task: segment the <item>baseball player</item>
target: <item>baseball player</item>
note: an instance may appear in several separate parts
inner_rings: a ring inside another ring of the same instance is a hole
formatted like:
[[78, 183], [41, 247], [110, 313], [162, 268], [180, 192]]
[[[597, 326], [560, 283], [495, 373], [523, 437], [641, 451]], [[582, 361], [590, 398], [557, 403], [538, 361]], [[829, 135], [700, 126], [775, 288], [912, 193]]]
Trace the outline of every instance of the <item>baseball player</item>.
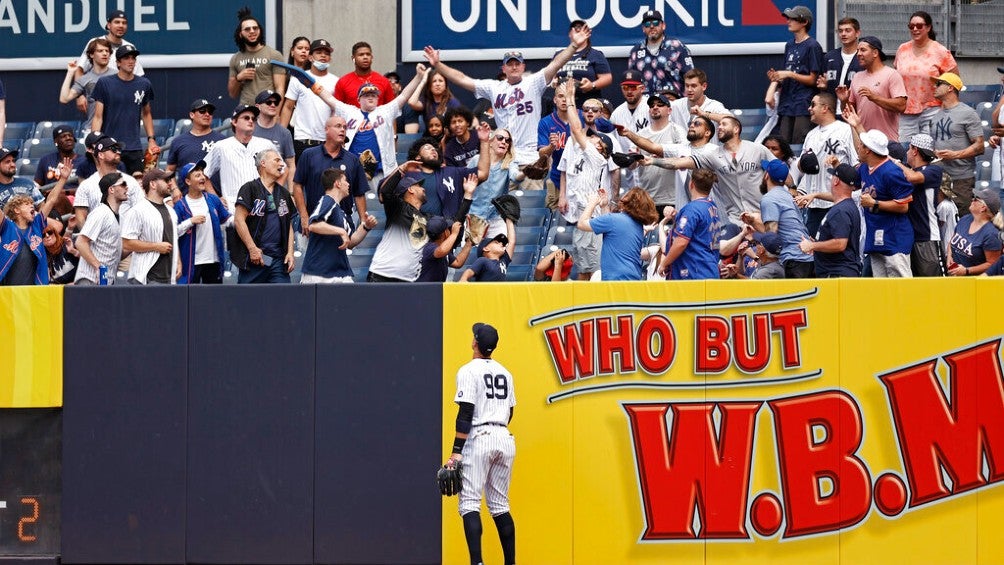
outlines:
[[473, 327], [473, 359], [457, 371], [457, 390], [454, 400], [459, 406], [456, 422], [456, 435], [452, 453], [445, 466], [452, 469], [463, 459], [462, 487], [459, 499], [459, 512], [462, 518], [472, 565], [482, 565], [481, 550], [482, 525], [479, 512], [483, 493], [498, 530], [506, 565], [515, 564], [515, 526], [509, 510], [508, 494], [515, 452], [514, 438], [506, 426], [512, 417], [515, 404], [514, 384], [511, 373], [491, 357], [498, 343], [498, 331], [490, 325], [476, 322]]

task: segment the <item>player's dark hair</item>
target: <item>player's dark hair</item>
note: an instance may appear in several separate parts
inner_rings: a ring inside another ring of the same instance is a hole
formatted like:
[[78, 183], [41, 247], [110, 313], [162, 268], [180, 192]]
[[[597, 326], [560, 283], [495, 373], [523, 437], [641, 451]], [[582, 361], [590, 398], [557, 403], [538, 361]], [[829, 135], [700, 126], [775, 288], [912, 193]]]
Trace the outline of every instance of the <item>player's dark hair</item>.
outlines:
[[714, 139], [716, 130], [716, 127], [714, 123], [711, 119], [704, 115], [695, 116], [692, 121], [699, 121], [703, 123], [708, 131], [710, 135], [709, 139]]
[[851, 17], [846, 17], [838, 20], [838, 27], [842, 25], [851, 25], [856, 31], [860, 31], [860, 25], [859, 21], [855, 18]]
[[320, 179], [323, 190], [326, 191], [332, 188], [337, 181], [346, 176], [345, 172], [340, 169], [334, 168], [328, 168], [322, 172]]
[[737, 135], [741, 135], [742, 131], [742, 124], [735, 116], [727, 115], [721, 119], [721, 123], [727, 120], [733, 121], [736, 126], [738, 130]]
[[818, 99], [818, 104], [828, 107], [834, 114], [836, 112], [837, 100], [835, 95], [829, 92], [825, 91], [820, 92], [815, 95]]
[[933, 20], [931, 15], [927, 12], [922, 10], [918, 10], [913, 13], [908, 20], [908, 22], [914, 18], [919, 17], [923, 19], [925, 24], [929, 27], [928, 34], [929, 39], [934, 40], [936, 39], [936, 33], [933, 26]]
[[691, 179], [696, 190], [703, 195], [709, 195], [713, 186], [717, 181], [717, 176], [713, 171], [706, 169], [696, 169], [691, 174]]
[[[252, 15], [250, 8], [246, 6], [237, 12], [237, 18], [238, 22], [234, 34], [234, 38], [235, 44], [241, 52], [246, 51], [248, 47], [256, 45], [265, 45], [265, 31], [264, 27], [258, 19]], [[253, 43], [248, 42], [241, 34], [243, 25], [247, 21], [254, 21], [259, 28], [259, 37], [257, 41]]]
[[369, 48], [372, 53], [372, 48], [369, 43], [364, 41], [356, 42], [352, 47], [352, 52], [353, 57], [359, 49], [364, 48]]

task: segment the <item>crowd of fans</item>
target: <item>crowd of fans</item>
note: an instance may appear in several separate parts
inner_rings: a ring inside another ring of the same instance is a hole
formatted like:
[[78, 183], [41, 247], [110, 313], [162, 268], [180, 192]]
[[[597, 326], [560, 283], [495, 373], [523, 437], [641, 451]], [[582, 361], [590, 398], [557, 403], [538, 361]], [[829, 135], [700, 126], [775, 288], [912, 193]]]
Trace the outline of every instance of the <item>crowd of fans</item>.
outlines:
[[[335, 47], [325, 39], [295, 38], [286, 57], [265, 43], [262, 23], [247, 10], [240, 11], [226, 90], [237, 103], [224, 126], [213, 128], [217, 107], [203, 98], [190, 103], [190, 129], [159, 146], [149, 105], [156, 95], [140, 64], [141, 50], [125, 38], [129, 20], [122, 10], [109, 14], [105, 35], [90, 40], [79, 59], [69, 63], [59, 98], [85, 115], [85, 153], [77, 154], [74, 128], [58, 125], [50, 130], [56, 151], [40, 159], [33, 179], [17, 176], [16, 149], [0, 148], [0, 285], [67, 284], [218, 284], [235, 268], [239, 283], [283, 283], [299, 263], [302, 283], [352, 282], [355, 275], [348, 255], [379, 227], [367, 282], [504, 281], [517, 250], [517, 231], [520, 213], [504, 196], [512, 190], [545, 191], [546, 221], [571, 233], [566, 247], [542, 248], [533, 273], [537, 281], [666, 279], [959, 276], [1004, 274], [1000, 189], [976, 185], [976, 159], [1002, 145], [1004, 99], [995, 105], [989, 137], [976, 111], [959, 99], [965, 85], [951, 52], [936, 41], [931, 15], [918, 10], [906, 22], [912, 38], [898, 47], [891, 65], [880, 38], [864, 34], [856, 18], [843, 18], [836, 25], [840, 46], [826, 54], [811, 35], [814, 17], [809, 7], [797, 6], [783, 11], [793, 38], [785, 45], [784, 68], [765, 70], [767, 123], [753, 141], [739, 118], [707, 94], [710, 82], [681, 41], [666, 36], [662, 13], [649, 10], [619, 83], [625, 102], [616, 108], [602, 95], [616, 76], [602, 52], [591, 47], [591, 28], [579, 19], [568, 27], [569, 44], [538, 72], [528, 73], [521, 51], [506, 52], [497, 77], [473, 78], [444, 62], [435, 46], [426, 47], [413, 79], [403, 84], [397, 73], [377, 74], [371, 46], [363, 41], [350, 46], [354, 69], [340, 78], [328, 70]], [[478, 103], [468, 110], [453, 90], [470, 90]], [[397, 144], [399, 133], [415, 136], [425, 130], [409, 147]]]

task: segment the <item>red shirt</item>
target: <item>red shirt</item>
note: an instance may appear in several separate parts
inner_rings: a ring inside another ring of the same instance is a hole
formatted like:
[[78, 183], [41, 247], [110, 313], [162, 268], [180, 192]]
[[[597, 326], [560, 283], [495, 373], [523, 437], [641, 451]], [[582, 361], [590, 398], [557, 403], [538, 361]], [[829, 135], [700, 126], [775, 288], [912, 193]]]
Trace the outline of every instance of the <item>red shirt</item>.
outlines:
[[340, 77], [335, 87], [334, 95], [336, 99], [344, 103], [359, 107], [358, 96], [358, 92], [362, 85], [368, 82], [377, 86], [380, 90], [380, 95], [378, 105], [382, 105], [393, 101], [395, 97], [393, 90], [388, 80], [380, 74], [372, 71], [367, 76], [359, 76], [353, 71]]

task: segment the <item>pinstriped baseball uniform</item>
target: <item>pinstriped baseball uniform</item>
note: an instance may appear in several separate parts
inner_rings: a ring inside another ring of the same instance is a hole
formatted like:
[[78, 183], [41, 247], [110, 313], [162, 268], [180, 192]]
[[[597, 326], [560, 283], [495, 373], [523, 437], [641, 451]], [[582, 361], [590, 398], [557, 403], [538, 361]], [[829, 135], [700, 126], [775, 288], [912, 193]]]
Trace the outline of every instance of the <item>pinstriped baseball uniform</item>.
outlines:
[[219, 187], [220, 196], [226, 199], [230, 213], [234, 213], [234, 205], [240, 187], [252, 180], [258, 179], [259, 175], [254, 158], [255, 154], [263, 150], [275, 149], [274, 144], [269, 140], [259, 137], [252, 137], [246, 146], [234, 136], [215, 142], [205, 158], [207, 164], [205, 171], [207, 178], [219, 171], [221, 187]]
[[508, 494], [515, 451], [514, 439], [507, 427], [511, 409], [516, 404], [513, 379], [510, 372], [493, 359], [476, 358], [462, 366], [457, 372], [457, 392], [454, 399], [457, 403], [466, 402], [474, 405], [473, 425], [462, 452], [464, 466], [462, 491], [459, 498], [459, 514], [480, 511], [482, 493], [484, 494], [489, 511], [494, 516], [509, 512]]

